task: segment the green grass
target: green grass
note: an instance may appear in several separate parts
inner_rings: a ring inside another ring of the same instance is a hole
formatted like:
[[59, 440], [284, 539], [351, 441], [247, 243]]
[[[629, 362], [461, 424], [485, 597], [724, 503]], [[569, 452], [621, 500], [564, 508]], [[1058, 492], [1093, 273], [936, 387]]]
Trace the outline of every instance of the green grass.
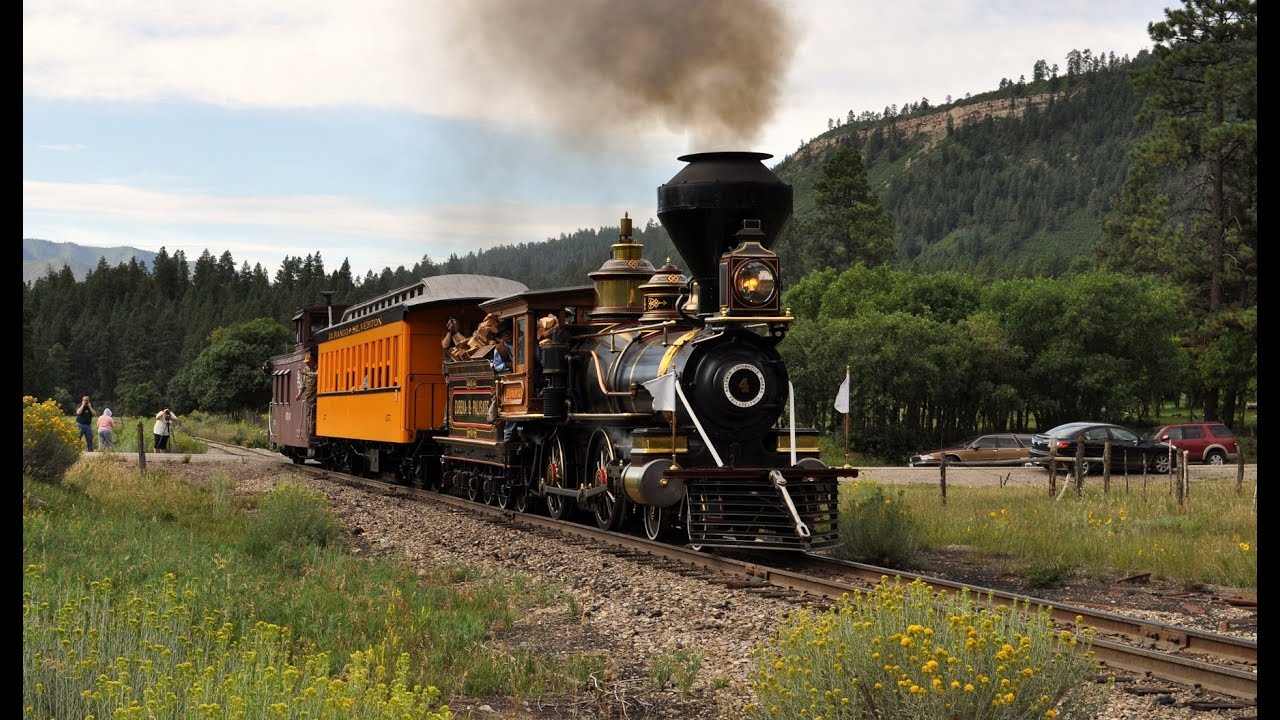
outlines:
[[[24, 667], [49, 671], [24, 674], [24, 707], [45, 707], [36, 717], [85, 717], [77, 689], [59, 694], [68, 704], [49, 710], [36, 686], [45, 675], [87, 662], [77, 676], [92, 684], [100, 675], [114, 677], [120, 666], [136, 670], [155, 664], [151, 645], [126, 633], [132, 625], [112, 620], [136, 602], [160, 611], [162, 597], [177, 592], [183, 602], [165, 605], [174, 616], [174, 639], [210, 633], [209, 618], [234, 647], [253, 646], [262, 623], [287, 630], [294, 666], [336, 676], [357, 653], [376, 652], [390, 660], [407, 653], [407, 686], [438, 687], [445, 698], [455, 695], [529, 697], [581, 689], [590, 674], [600, 672], [605, 659], [587, 655], [553, 659], [525, 650], [503, 651], [491, 639], [509, 629], [529, 606], [562, 606], [567, 618], [570, 608], [557, 588], [536, 584], [523, 575], [493, 574], [468, 568], [436, 567], [417, 573], [394, 560], [357, 558], [335, 543], [318, 543], [316, 531], [287, 539], [260, 527], [260, 499], [235, 494], [229, 479], [194, 487], [155, 470], [142, 474], [115, 463], [81, 462], [56, 486], [23, 479], [24, 648], [43, 648], [39, 661], [24, 653]], [[112, 639], [112, 650], [94, 658], [57, 655], [64, 632]], [[179, 682], [175, 674], [155, 678], [156, 689]], [[79, 602], [92, 587], [93, 603]], [[57, 683], [44, 677], [45, 690]]]
[[184, 429], [190, 434], [216, 441], [252, 448], [268, 448], [267, 434], [268, 416], [262, 413], [242, 413], [234, 416], [216, 415], [198, 411], [194, 411], [184, 419]]
[[1256, 591], [1258, 574], [1257, 517], [1252, 508], [1253, 486], [1248, 483], [1237, 496], [1234, 479], [1191, 482], [1189, 501], [1180, 509], [1167, 478], [1149, 481], [1145, 490], [1135, 481], [1126, 492], [1123, 484], [1113, 484], [1110, 494], [1104, 494], [1100, 482], [1086, 482], [1081, 498], [1070, 491], [1057, 500], [1043, 488], [1018, 486], [994, 487], [949, 486], [946, 505], [940, 502], [937, 488], [931, 485], [901, 485], [896, 499], [911, 517], [919, 540], [925, 549], [959, 545], [970, 547], [976, 555], [1009, 564], [1010, 570], [1036, 583], [1053, 584], [1071, 571], [1102, 577], [1110, 572], [1131, 573], [1146, 572], [1189, 585], [1206, 583]]
[[[129, 417], [116, 415], [113, 433], [114, 453], [138, 453], [140, 436], [144, 452], [154, 452], [154, 417]], [[173, 423], [169, 446], [169, 454], [203, 454], [208, 452], [208, 445], [196, 437], [197, 433], [187, 423], [186, 418], [180, 418], [177, 422]], [[95, 419], [95, 450], [102, 451], [100, 440], [97, 435], [97, 427]]]

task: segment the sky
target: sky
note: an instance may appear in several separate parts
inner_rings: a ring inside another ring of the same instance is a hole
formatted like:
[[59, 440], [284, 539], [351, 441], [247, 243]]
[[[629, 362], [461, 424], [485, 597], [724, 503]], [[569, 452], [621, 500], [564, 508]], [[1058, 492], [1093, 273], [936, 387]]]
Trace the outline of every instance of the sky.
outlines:
[[1152, 46], [1146, 27], [1178, 4], [1160, 0], [510, 0], [23, 0], [23, 237], [99, 247], [180, 250], [192, 261], [206, 251], [275, 273], [285, 258], [319, 254], [330, 272], [347, 260], [356, 276], [505, 244], [537, 242], [587, 228], [616, 225], [625, 212], [640, 226], [656, 218], [656, 189], [683, 168], [679, 155], [719, 149], [771, 153], [770, 167], [827, 129], [828, 119], [927, 99], [933, 105], [998, 88], [1001, 78], [1030, 77], [1037, 59], [1064, 69], [1072, 49], [1132, 56]]

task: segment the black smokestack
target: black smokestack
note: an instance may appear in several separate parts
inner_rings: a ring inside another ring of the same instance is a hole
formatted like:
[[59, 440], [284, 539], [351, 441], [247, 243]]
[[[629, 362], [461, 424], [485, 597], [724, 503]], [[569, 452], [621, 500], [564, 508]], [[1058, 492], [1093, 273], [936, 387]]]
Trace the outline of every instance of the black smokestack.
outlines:
[[764, 247], [771, 247], [793, 212], [793, 190], [761, 162], [773, 156], [764, 153], [742, 152], [712, 152], [687, 155], [678, 158], [689, 163], [669, 181], [658, 188], [658, 216], [685, 262], [691, 276], [700, 282], [699, 307], [702, 312], [714, 310], [717, 296], [717, 271], [721, 254], [739, 244], [734, 234], [742, 228], [742, 220], [759, 219], [765, 236], [759, 240]]
[[771, 0], [460, 0], [451, 6], [459, 52], [470, 52], [474, 70], [492, 72], [506, 86], [519, 89], [541, 116], [550, 118], [561, 131], [583, 140], [659, 126], [690, 136], [693, 146], [703, 150], [749, 147], [775, 111], [787, 67], [794, 49], [793, 30], [781, 8]]

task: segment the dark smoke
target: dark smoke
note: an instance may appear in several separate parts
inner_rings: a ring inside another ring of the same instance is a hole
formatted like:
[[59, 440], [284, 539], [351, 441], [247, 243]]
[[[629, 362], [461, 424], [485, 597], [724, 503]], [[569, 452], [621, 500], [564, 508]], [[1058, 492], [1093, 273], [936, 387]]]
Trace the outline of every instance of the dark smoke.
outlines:
[[458, 51], [469, 52], [472, 69], [491, 73], [485, 85], [521, 89], [514, 95], [536, 105], [534, 111], [553, 122], [562, 133], [588, 140], [660, 125], [688, 136], [693, 150], [747, 149], [774, 113], [794, 47], [793, 30], [780, 6], [769, 0], [457, 0], [451, 3]]

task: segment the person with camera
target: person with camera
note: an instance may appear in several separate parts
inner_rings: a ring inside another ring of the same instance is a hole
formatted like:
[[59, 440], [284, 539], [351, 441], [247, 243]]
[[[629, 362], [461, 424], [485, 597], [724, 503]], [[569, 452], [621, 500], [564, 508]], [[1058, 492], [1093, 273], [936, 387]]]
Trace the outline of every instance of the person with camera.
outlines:
[[156, 452], [168, 452], [170, 438], [172, 434], [172, 423], [179, 417], [173, 413], [169, 406], [165, 405], [155, 416], [156, 421], [153, 428], [153, 444]]
[[93, 419], [97, 414], [90, 401], [90, 396], [85, 395], [75, 413], [76, 417], [76, 423], [79, 433], [85, 441], [89, 452], [94, 452], [93, 429]]

